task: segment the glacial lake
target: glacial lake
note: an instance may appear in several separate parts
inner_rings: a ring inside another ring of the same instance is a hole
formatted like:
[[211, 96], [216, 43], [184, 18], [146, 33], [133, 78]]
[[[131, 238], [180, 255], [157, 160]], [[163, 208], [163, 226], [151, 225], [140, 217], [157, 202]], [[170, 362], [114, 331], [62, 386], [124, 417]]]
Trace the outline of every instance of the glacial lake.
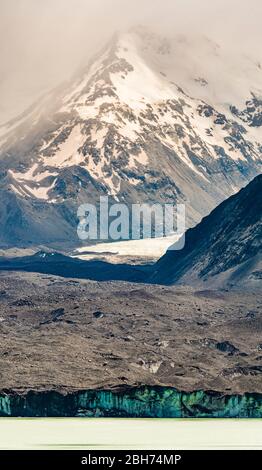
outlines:
[[169, 450], [200, 449], [262, 449], [262, 419], [148, 419], [74, 418], [70, 419], [64, 418], [34, 418], [30, 419], [20, 418], [0, 418], [0, 449], [62, 449], [93, 450], [97, 449], [104, 450], [109, 449], [130, 450], [134, 449]]

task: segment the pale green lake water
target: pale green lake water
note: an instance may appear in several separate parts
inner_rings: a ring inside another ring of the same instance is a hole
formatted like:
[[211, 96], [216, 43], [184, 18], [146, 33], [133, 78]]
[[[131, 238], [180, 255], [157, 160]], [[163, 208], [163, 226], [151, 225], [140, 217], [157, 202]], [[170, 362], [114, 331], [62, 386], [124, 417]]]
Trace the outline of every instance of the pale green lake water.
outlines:
[[238, 420], [234, 419], [185, 419], [93, 419], [89, 418], [57, 419], [50, 419], [0, 418], [0, 449], [99, 449], [103, 450], [110, 449], [153, 449], [176, 450], [194, 449], [262, 449], [262, 419], [249, 420], [243, 419]]

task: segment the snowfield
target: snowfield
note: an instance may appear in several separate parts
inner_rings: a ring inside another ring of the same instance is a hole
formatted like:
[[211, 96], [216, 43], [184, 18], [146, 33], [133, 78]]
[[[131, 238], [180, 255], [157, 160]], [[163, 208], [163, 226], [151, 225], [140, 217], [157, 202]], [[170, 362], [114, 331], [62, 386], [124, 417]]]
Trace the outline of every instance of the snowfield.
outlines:
[[102, 243], [81, 247], [76, 250], [73, 256], [77, 257], [84, 260], [101, 257], [101, 256], [112, 261], [121, 262], [121, 258], [131, 258], [144, 260], [145, 259], [156, 260], [163, 256], [167, 249], [178, 240], [177, 235], [172, 235], [167, 237], [136, 240], [131, 240], [114, 242]]

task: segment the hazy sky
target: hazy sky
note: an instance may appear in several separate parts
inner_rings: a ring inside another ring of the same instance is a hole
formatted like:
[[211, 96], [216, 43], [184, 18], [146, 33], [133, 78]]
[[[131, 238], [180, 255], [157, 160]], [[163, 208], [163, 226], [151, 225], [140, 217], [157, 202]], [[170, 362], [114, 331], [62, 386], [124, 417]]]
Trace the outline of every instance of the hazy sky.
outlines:
[[144, 24], [162, 32], [183, 33], [194, 30], [228, 43], [238, 48], [249, 51], [254, 50], [261, 56], [262, 32], [261, 33], [262, 0], [0, 0], [0, 124], [16, 115], [35, 100], [41, 93], [73, 75], [78, 66], [87, 62], [89, 57], [117, 30], [125, 29], [136, 24]]

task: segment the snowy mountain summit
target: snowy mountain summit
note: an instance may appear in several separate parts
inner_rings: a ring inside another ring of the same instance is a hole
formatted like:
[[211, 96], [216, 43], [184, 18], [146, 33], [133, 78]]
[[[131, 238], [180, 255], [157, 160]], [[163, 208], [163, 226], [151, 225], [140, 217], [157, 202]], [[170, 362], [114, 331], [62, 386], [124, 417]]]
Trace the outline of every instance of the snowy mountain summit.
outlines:
[[106, 46], [72, 81], [49, 93], [21, 116], [0, 128], [0, 188], [1, 244], [76, 242], [77, 207], [84, 202], [99, 203], [99, 196], [108, 195], [114, 200], [130, 204], [134, 202], [186, 203], [188, 227], [194, 225], [224, 199], [237, 191], [261, 171], [262, 137], [262, 66], [259, 61], [227, 50], [205, 37], [182, 37], [166, 38], [140, 27], [121, 34], [116, 34]]

